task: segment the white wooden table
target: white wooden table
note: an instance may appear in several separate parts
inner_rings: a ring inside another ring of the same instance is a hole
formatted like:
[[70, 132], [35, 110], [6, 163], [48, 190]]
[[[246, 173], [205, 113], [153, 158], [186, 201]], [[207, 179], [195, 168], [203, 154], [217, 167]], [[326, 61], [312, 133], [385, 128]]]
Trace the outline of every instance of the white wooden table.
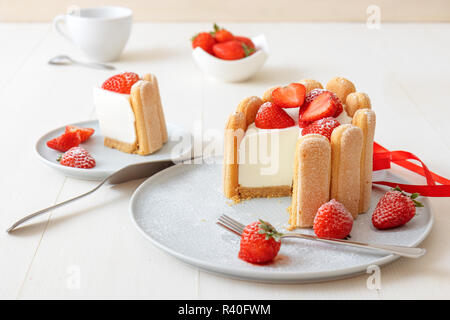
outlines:
[[[112, 188], [104, 188], [91, 196], [34, 221], [33, 225], [11, 235], [3, 232], [12, 222], [23, 215], [81, 193], [93, 187], [96, 183], [67, 178], [42, 164], [34, 153], [34, 142], [44, 133], [58, 126], [94, 117], [91, 90], [111, 74], [107, 72], [75, 67], [57, 67], [46, 65], [47, 59], [63, 52], [79, 58], [79, 52], [53, 32], [49, 24], [0, 24], [0, 51], [1, 163], [0, 195], [1, 199], [0, 232], [0, 298], [16, 299], [43, 298], [177, 298], [185, 299], [270, 298], [280, 299], [363, 298], [381, 299], [398, 298], [450, 298], [450, 198], [431, 199], [435, 217], [435, 225], [430, 236], [422, 243], [428, 253], [419, 260], [401, 259], [383, 268], [381, 274], [381, 290], [369, 290], [366, 286], [367, 275], [327, 283], [296, 285], [271, 285], [232, 280], [205, 273], [184, 264], [156, 248], [137, 232], [130, 221], [128, 203], [133, 192], [142, 181], [134, 181]], [[222, 130], [226, 117], [243, 97], [261, 94], [268, 87], [312, 77], [324, 83], [333, 76], [340, 75], [353, 80], [359, 90], [369, 93], [378, 117], [376, 140], [391, 150], [401, 149], [416, 153], [434, 172], [450, 177], [449, 91], [450, 87], [450, 24], [383, 24], [380, 30], [368, 30], [364, 24], [224, 24], [232, 30], [245, 35], [266, 34], [271, 50], [271, 56], [262, 70], [252, 81], [238, 84], [225, 84], [212, 81], [202, 75], [192, 61], [189, 38], [196, 32], [209, 28], [210, 24], [136, 24], [122, 60], [115, 65], [120, 69], [142, 73], [149, 71], [158, 76], [167, 119], [192, 131]], [[422, 178], [406, 174], [413, 181], [421, 183]]]

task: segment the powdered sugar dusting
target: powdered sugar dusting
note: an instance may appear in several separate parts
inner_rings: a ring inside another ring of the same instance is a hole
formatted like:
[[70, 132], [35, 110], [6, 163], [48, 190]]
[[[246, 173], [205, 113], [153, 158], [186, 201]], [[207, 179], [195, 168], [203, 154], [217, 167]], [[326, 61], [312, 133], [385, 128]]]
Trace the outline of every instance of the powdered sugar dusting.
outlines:
[[[239, 237], [216, 225], [217, 218], [222, 214], [226, 214], [246, 224], [261, 218], [268, 221], [281, 232], [286, 232], [289, 215], [286, 209], [290, 204], [292, 198], [251, 199], [231, 206], [222, 193], [222, 178], [220, 165], [177, 165], [151, 178], [138, 189], [132, 203], [132, 215], [137, 225], [152, 241], [170, 251], [185, 261], [209, 270], [233, 276], [265, 281], [301, 281], [327, 278], [348, 273], [364, 272], [367, 266], [389, 256], [378, 252], [306, 240], [284, 239], [279, 254], [272, 264], [261, 266], [253, 265], [240, 260], [237, 256], [239, 249]], [[432, 219], [426, 199], [422, 199], [426, 208], [418, 208], [417, 215], [407, 224], [400, 228], [381, 231], [374, 228], [370, 222], [371, 214], [380, 196], [384, 193], [384, 189], [374, 188], [371, 206], [368, 213], [359, 215], [351, 233], [351, 240], [357, 241], [412, 246], [424, 237]], [[296, 231], [313, 234], [312, 229], [301, 229]]]

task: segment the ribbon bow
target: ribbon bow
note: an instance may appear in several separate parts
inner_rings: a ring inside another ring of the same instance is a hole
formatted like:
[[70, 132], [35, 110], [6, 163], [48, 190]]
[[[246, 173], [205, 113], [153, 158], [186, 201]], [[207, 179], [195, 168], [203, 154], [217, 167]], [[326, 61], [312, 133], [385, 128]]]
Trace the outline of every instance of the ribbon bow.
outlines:
[[[389, 169], [391, 162], [425, 177], [427, 182], [427, 185], [417, 185], [403, 184], [384, 181], [373, 181], [373, 184], [383, 185], [393, 187], [399, 186], [403, 190], [410, 193], [419, 192], [422, 196], [435, 197], [450, 197], [450, 180], [447, 179], [436, 174], [429, 170], [425, 164], [416, 156], [410, 152], [402, 151], [390, 151], [374, 141], [373, 152], [373, 171]], [[414, 164], [409, 160], [415, 160], [419, 162], [421, 166]], [[436, 182], [441, 184], [436, 184]]]

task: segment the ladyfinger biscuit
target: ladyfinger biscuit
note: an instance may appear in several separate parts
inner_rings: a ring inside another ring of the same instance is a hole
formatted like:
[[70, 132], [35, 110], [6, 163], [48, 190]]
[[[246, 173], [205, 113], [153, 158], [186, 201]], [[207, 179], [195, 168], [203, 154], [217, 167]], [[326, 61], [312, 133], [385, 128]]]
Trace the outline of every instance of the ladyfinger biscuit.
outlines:
[[297, 141], [294, 165], [293, 190], [291, 206], [289, 210], [290, 214], [289, 224], [291, 229], [297, 227], [312, 227], [317, 210], [323, 204], [329, 201], [331, 166], [331, 148], [330, 143], [326, 137], [316, 134], [308, 134], [300, 137]]
[[138, 139], [138, 146], [137, 153], [141, 155], [147, 155], [155, 152], [163, 146], [164, 142], [160, 120], [158, 116], [158, 105], [155, 97], [157, 88], [155, 88], [154, 84], [145, 80], [139, 80], [132, 88], [130, 94], [130, 99], [135, 117], [135, 126]]
[[360, 170], [360, 195], [358, 211], [360, 213], [366, 212], [369, 208], [371, 199], [372, 186], [373, 152], [374, 135], [376, 124], [376, 116], [374, 111], [369, 109], [358, 109], [353, 117], [352, 124], [358, 127], [362, 130], [363, 140]]
[[153, 91], [154, 95], [153, 100], [154, 102], [157, 106], [159, 119], [161, 124], [160, 129], [161, 127], [161, 132], [162, 138], [164, 143], [168, 141], [168, 135], [166, 123], [162, 105], [161, 100], [158, 83], [156, 76], [152, 74], [145, 74], [142, 78], [142, 79], [150, 82], [153, 86]]
[[250, 126], [249, 125], [255, 121], [255, 118], [258, 111], [263, 102], [259, 97], [254, 96], [246, 98], [240, 102], [237, 108], [237, 112], [240, 112], [244, 113], [246, 120], [246, 127]]
[[321, 83], [315, 80], [311, 79], [303, 79], [299, 81], [299, 83], [304, 85], [306, 89], [306, 93], [309, 93], [311, 90], [316, 89], [323, 89], [323, 87]]
[[333, 130], [331, 137], [331, 147], [332, 151], [331, 156], [331, 189], [330, 198], [336, 200], [344, 205], [352, 215], [354, 219], [358, 216], [359, 209], [360, 187], [360, 172], [361, 158], [363, 138], [362, 131], [359, 127], [349, 124], [344, 124]]
[[360, 109], [371, 109], [371, 104], [370, 99], [366, 93], [358, 92], [354, 92], [349, 94], [346, 98], [345, 105], [344, 107], [346, 112], [348, 116], [353, 117], [356, 111]]
[[351, 93], [356, 91], [354, 84], [350, 81], [342, 77], [335, 77], [328, 82], [326, 86], [326, 89], [336, 94], [340, 100], [343, 104], [346, 102], [346, 97]]
[[237, 200], [239, 196], [238, 191], [238, 176], [239, 178], [238, 170], [239, 166], [238, 159], [238, 151], [240, 143], [245, 133], [246, 123], [246, 119], [244, 113], [240, 112], [237, 112], [229, 116], [226, 126], [224, 138], [224, 153], [223, 176], [223, 181], [224, 195], [228, 198]]
[[271, 95], [274, 90], [280, 87], [281, 86], [274, 86], [276, 87], [272, 87], [268, 89], [263, 93], [262, 100], [264, 102], [269, 102], [273, 101], [271, 99]]

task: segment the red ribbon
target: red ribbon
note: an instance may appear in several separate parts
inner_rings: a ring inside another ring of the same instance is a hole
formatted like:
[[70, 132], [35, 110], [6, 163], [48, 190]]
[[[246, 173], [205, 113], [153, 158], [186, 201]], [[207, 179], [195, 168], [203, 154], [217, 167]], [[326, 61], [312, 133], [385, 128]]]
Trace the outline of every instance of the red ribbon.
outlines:
[[[373, 171], [381, 170], [390, 168], [390, 162], [394, 163], [409, 170], [425, 177], [428, 185], [417, 185], [403, 184], [384, 181], [373, 181], [374, 184], [383, 185], [393, 187], [399, 186], [403, 190], [410, 193], [419, 193], [424, 196], [435, 197], [450, 197], [450, 180], [447, 179], [436, 174], [429, 170], [425, 164], [416, 156], [410, 152], [402, 151], [390, 151], [375, 142], [374, 143], [373, 166]], [[414, 164], [408, 160], [415, 160], [419, 162], [421, 166]], [[439, 186], [436, 182], [441, 184]]]

